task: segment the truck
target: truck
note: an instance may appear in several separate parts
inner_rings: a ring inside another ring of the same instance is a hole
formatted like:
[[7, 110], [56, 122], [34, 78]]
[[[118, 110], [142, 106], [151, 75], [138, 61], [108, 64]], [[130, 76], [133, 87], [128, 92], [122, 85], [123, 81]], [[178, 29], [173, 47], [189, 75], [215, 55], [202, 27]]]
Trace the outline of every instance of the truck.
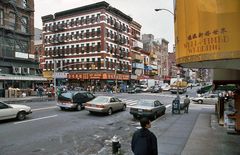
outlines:
[[176, 95], [177, 91], [181, 94], [185, 93], [187, 90], [187, 82], [182, 79], [176, 80], [173, 79], [170, 84], [170, 91], [171, 93], [175, 93]]

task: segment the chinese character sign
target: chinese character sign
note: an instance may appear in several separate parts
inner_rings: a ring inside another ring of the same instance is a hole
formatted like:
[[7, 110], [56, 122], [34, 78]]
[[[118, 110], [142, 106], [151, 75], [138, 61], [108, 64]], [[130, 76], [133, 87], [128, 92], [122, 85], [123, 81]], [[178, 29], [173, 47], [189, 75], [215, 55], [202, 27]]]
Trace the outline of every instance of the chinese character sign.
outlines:
[[212, 60], [231, 59], [235, 59], [240, 58], [240, 46], [239, 42], [240, 38], [240, 7], [240, 0], [198, 0], [177, 0], [175, 4], [175, 16], [176, 56], [177, 62], [178, 64], [192, 62], [205, 61]]

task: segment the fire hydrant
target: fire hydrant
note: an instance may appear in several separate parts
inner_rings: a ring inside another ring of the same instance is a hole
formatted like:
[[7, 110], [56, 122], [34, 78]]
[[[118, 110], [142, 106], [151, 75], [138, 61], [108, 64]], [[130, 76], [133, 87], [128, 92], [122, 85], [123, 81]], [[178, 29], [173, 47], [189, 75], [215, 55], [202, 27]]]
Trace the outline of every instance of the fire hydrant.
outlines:
[[112, 154], [120, 153], [118, 152], [121, 150], [119, 150], [121, 147], [121, 145], [117, 136], [114, 136], [112, 139]]

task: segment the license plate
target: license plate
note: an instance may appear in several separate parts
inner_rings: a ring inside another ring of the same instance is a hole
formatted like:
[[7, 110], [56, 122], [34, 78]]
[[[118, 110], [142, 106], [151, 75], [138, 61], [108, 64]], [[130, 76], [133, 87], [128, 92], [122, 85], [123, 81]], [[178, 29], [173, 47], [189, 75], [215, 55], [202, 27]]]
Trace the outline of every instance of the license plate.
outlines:
[[143, 109], [138, 109], [138, 112], [143, 112]]

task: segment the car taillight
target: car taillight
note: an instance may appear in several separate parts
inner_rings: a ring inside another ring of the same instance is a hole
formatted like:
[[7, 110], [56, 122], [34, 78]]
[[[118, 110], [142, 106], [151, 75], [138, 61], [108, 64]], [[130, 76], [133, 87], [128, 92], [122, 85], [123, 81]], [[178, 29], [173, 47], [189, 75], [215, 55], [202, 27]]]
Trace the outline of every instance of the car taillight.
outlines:
[[91, 104], [87, 103], [83, 104], [86, 106], [91, 106]]
[[97, 108], [104, 108], [106, 106], [102, 105], [96, 105]]

